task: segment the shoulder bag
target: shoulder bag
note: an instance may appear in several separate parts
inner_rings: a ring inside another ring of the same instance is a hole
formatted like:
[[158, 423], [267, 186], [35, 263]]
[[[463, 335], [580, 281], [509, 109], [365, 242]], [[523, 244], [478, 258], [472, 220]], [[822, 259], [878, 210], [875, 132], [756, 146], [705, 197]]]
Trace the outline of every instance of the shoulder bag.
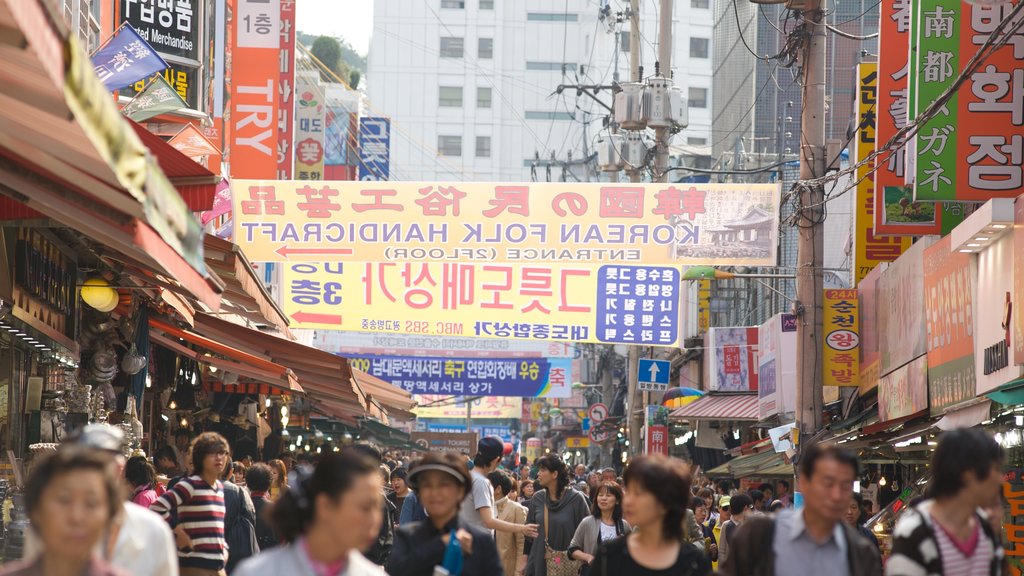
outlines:
[[558, 551], [553, 549], [549, 544], [549, 507], [545, 504], [544, 516], [545, 532], [544, 555], [546, 576], [578, 576], [582, 562], [575, 560], [569, 558], [567, 551]]

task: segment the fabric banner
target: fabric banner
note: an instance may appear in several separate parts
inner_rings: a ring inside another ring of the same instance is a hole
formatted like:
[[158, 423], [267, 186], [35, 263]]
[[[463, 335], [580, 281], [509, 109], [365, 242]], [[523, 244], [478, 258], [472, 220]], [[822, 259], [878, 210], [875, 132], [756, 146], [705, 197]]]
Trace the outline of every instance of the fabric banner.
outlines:
[[859, 386], [860, 325], [859, 316], [859, 304], [857, 290], [847, 289], [843, 290], [825, 290], [823, 305], [824, 309], [823, 332], [825, 336], [823, 347], [823, 382], [825, 386]]
[[394, 356], [357, 356], [348, 356], [350, 364], [355, 368], [361, 370], [414, 394], [442, 394], [528, 397], [541, 396], [547, 391], [551, 366], [546, 358], [518, 359], [480, 358], [432, 358], [428, 357], [410, 358]]
[[571, 342], [598, 342], [670, 346], [678, 344], [680, 271], [676, 268], [654, 267], [574, 265], [570, 266], [461, 263], [304, 263], [282, 266], [282, 308], [296, 327], [430, 336], [508, 338]]
[[[302, 70], [295, 75], [296, 88], [295, 161], [295, 174], [297, 180], [323, 180], [324, 160], [325, 94], [324, 88], [320, 83], [319, 72], [315, 70], [309, 71]], [[310, 197], [310, 203], [315, 201]]]
[[332, 330], [317, 330], [314, 335], [313, 344], [316, 348], [344, 356], [380, 354], [398, 356], [479, 357], [514, 358], [528, 357], [575, 358], [579, 353], [575, 344], [563, 342], [462, 337], [429, 336], [388, 333], [378, 333]]
[[926, 410], [928, 406], [928, 387], [927, 358], [923, 356], [881, 377], [878, 387], [878, 399], [879, 419], [883, 422], [905, 417]]
[[278, 81], [280, 99], [277, 122], [278, 135], [276, 152], [277, 156], [277, 179], [287, 180], [292, 178], [293, 170], [293, 146], [295, 102], [294, 95], [296, 88], [295, 84], [296, 0], [280, 0], [280, 41]]
[[926, 343], [923, 270], [923, 251], [934, 243], [934, 237], [924, 237], [912, 245], [900, 259], [893, 263], [881, 274], [878, 285], [878, 300], [879, 349], [881, 361], [880, 374], [885, 375], [899, 367], [927, 353]]
[[167, 68], [167, 64], [160, 56], [138, 33], [129, 23], [125, 23], [105, 44], [95, 51], [91, 57], [95, 72], [108, 90], [112, 92], [129, 86], [141, 79], [147, 78]]
[[[230, 70], [230, 104], [228, 160], [232, 178], [274, 178], [277, 174], [277, 124], [281, 99], [279, 89], [281, 11], [280, 0], [236, 0], [232, 17], [232, 33], [233, 43]], [[247, 252], [251, 260], [261, 261]], [[232, 217], [239, 217], [236, 210]]]
[[358, 153], [359, 159], [358, 175], [360, 181], [385, 181], [390, 179], [390, 119], [379, 117], [366, 117], [359, 120], [359, 149]]
[[924, 252], [924, 271], [929, 401], [932, 415], [942, 414], [945, 408], [975, 397], [974, 331], [975, 309], [974, 295], [977, 273], [975, 259], [972, 255], [951, 249], [951, 239], [947, 235]]
[[708, 380], [708, 390], [723, 392], [745, 392], [758, 391], [758, 327], [732, 327], [728, 328], [711, 328], [707, 331], [705, 356], [707, 368], [710, 372]]
[[219, 164], [220, 152], [212, 142], [193, 124], [189, 123], [177, 134], [168, 141], [170, 145], [198, 163], [214, 170], [219, 170]]
[[162, 114], [188, 107], [187, 103], [178, 94], [166, 81], [162, 75], [155, 75], [145, 89], [122, 108], [122, 114], [134, 121], [141, 122]]
[[774, 265], [778, 239], [779, 184], [690, 184], [524, 183], [519, 184], [390, 182], [385, 185], [360, 182], [322, 182], [233, 180], [235, 241], [253, 261], [288, 261], [405, 262], [416, 261], [558, 263], [615, 263], [639, 265]]
[[[452, 418], [465, 420], [468, 409], [472, 418], [509, 419], [517, 419], [521, 418], [523, 399], [515, 397], [479, 397], [470, 400], [466, 397], [455, 397], [447, 395], [417, 395], [413, 397], [419, 405], [413, 410], [419, 418]], [[467, 399], [472, 404], [471, 408], [467, 409]]]

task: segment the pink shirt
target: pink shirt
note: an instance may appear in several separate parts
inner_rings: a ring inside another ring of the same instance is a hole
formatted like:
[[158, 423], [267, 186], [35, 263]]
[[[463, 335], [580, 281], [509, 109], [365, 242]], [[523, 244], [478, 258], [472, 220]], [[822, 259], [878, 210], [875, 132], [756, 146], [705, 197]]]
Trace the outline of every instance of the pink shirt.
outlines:
[[133, 503], [148, 509], [151, 504], [158, 498], [157, 492], [149, 485], [141, 486], [134, 491], [131, 500]]

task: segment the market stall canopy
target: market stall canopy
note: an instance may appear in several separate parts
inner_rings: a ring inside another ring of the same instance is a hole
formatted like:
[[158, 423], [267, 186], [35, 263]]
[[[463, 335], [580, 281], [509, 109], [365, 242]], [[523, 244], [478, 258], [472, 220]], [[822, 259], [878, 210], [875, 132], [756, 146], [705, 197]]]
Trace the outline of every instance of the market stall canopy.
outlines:
[[415, 420], [415, 415], [411, 410], [416, 405], [410, 393], [383, 380], [357, 369], [352, 369], [354, 379], [358, 389], [370, 399], [378, 402], [385, 407], [390, 417], [401, 420]]
[[200, 225], [132, 127], [123, 118], [75, 36], [69, 34], [63, 20], [50, 4], [39, 0], [0, 0], [0, 88], [0, 192], [11, 200], [0, 205], [0, 217], [9, 218], [20, 209], [23, 218], [26, 207], [111, 249], [103, 256], [137, 266], [178, 285], [213, 310], [219, 306], [219, 287], [208, 278], [202, 256], [202, 234]]
[[266, 327], [291, 339], [291, 334], [288, 329], [289, 321], [280, 308], [267, 291], [252, 265], [238, 246], [231, 242], [207, 233], [204, 238], [204, 254], [207, 267], [221, 278], [225, 285], [220, 314], [234, 314], [260, 327]]
[[740, 456], [706, 472], [706, 475], [712, 478], [717, 477], [743, 478], [753, 476], [775, 476], [792, 477], [794, 472], [793, 465], [786, 460], [785, 454], [770, 451], [760, 453]]
[[217, 185], [222, 180], [220, 176], [177, 149], [158, 135], [151, 132], [143, 126], [131, 120], [126, 119], [146, 147], [151, 151], [160, 167], [178, 191], [191, 211], [196, 212], [208, 210], [212, 207]]
[[758, 421], [758, 394], [731, 394], [711, 393], [673, 411], [670, 415], [670, 419], [678, 421], [683, 420], [692, 421], [707, 420], [730, 421]]

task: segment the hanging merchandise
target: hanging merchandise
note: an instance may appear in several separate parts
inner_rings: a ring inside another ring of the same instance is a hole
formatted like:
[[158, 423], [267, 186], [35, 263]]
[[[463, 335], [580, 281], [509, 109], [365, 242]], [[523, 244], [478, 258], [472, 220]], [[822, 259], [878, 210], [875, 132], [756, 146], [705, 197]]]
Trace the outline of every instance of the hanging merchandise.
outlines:
[[147, 358], [139, 353], [137, 346], [133, 341], [130, 348], [123, 358], [121, 364], [121, 370], [125, 373], [133, 376], [137, 374], [145, 368], [148, 362]]
[[82, 283], [80, 292], [82, 300], [91, 307], [102, 312], [110, 312], [117, 306], [119, 299], [118, 293], [104, 278], [91, 278]]
[[254, 425], [258, 424], [258, 402], [251, 398], [247, 398], [239, 403], [238, 410], [239, 416], [243, 416], [247, 422]]

